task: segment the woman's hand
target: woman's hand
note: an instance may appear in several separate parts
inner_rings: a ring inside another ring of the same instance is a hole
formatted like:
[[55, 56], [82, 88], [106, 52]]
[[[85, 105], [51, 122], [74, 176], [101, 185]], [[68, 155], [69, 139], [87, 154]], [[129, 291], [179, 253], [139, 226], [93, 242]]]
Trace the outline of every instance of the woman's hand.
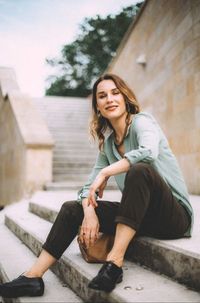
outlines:
[[101, 171], [96, 177], [94, 181], [91, 185], [89, 190], [88, 201], [88, 205], [92, 205], [94, 208], [98, 206], [97, 202], [96, 201], [96, 195], [95, 195], [98, 191], [98, 195], [101, 199], [103, 196], [103, 192], [107, 184], [108, 177], [105, 176]]
[[99, 221], [94, 209], [92, 206], [88, 206], [88, 201], [86, 198], [84, 202], [83, 200], [84, 219], [83, 219], [80, 231], [80, 239], [82, 243], [83, 243], [88, 247], [94, 244], [94, 243], [98, 237], [99, 233]]

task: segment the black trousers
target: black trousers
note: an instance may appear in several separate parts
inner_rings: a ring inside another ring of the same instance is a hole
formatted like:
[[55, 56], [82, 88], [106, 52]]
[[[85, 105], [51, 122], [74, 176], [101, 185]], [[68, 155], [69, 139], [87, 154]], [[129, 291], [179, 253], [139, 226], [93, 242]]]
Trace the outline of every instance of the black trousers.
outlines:
[[[117, 223], [122, 223], [136, 230], [136, 235], [144, 235], [162, 239], [174, 239], [182, 237], [187, 230], [190, 224], [190, 219], [185, 209], [172, 194], [171, 190], [155, 169], [148, 164], [143, 163], [139, 163], [132, 166], [126, 175], [125, 182], [125, 186], [122, 195], [121, 203], [117, 202], [102, 201], [98, 201], [98, 206], [95, 210], [99, 220], [100, 227], [100, 231], [106, 233], [114, 235]], [[43, 246], [44, 249], [58, 260], [76, 236], [84, 216], [83, 210], [81, 205], [75, 201], [70, 201], [63, 204], [51, 229], [46, 241]]]

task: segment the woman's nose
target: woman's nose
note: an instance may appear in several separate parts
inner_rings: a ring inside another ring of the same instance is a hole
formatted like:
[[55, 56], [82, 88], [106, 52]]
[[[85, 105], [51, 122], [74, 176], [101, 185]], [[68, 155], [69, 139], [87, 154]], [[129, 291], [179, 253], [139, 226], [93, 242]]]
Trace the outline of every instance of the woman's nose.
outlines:
[[112, 94], [107, 94], [107, 100], [108, 102], [112, 102], [113, 101], [113, 97]]

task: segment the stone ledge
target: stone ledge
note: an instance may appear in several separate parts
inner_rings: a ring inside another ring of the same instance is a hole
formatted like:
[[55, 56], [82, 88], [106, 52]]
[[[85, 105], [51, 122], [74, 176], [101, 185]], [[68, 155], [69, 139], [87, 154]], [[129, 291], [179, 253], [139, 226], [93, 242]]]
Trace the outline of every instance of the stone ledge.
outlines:
[[[171, 278], [200, 291], [200, 242], [199, 225], [196, 219], [193, 233], [193, 237], [174, 240], [159, 240], [146, 237], [137, 237], [129, 247], [126, 256], [128, 260], [139, 263], [148, 267], [155, 271], [165, 274]], [[41, 217], [54, 223], [54, 221], [62, 202], [61, 198], [58, 203], [54, 201], [54, 205], [47, 199], [42, 201], [35, 196], [29, 205], [29, 210]], [[196, 196], [191, 196], [191, 201], [196, 217], [200, 216], [200, 197]], [[76, 195], [71, 194], [68, 199], [71, 200], [76, 199]], [[66, 197], [63, 202], [67, 200], [67, 194]], [[116, 192], [114, 196], [118, 196]]]
[[[69, 284], [72, 289], [86, 302], [168, 302], [184, 301], [185, 302], [198, 302], [200, 294], [174, 282], [165, 277], [154, 273], [146, 269], [131, 262], [126, 261], [123, 268], [124, 270], [124, 281], [118, 285], [114, 291], [109, 294], [103, 292], [99, 292], [88, 289], [87, 285], [90, 279], [95, 276], [96, 272], [100, 268], [100, 264], [88, 264], [81, 258], [76, 239], [75, 239], [59, 261], [51, 269], [65, 282]], [[34, 215], [27, 212], [27, 203], [25, 206], [13, 207], [10, 212], [6, 214], [6, 223], [9, 228], [37, 255], [41, 249], [41, 246], [44, 241], [51, 226], [49, 222], [41, 219]]]
[[8, 94], [8, 103], [9, 101], [14, 115], [17, 122], [18, 127], [22, 137], [25, 145], [33, 147], [33, 146], [37, 147], [37, 146], [41, 147], [42, 146], [49, 147], [53, 148], [54, 144], [54, 141], [50, 133], [46, 124], [41, 116], [39, 111], [29, 96], [21, 93], [22, 92], [16, 93], [12, 93], [12, 92]]

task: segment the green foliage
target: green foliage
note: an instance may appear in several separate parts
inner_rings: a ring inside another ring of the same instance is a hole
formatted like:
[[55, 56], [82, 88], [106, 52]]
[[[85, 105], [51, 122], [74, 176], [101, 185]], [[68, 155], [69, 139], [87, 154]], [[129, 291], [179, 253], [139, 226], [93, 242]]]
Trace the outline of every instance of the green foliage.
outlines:
[[118, 15], [108, 15], [107, 17], [103, 18], [98, 15], [94, 18], [85, 18], [83, 22], [80, 26], [80, 32], [77, 38], [73, 43], [65, 45], [62, 49], [60, 59], [46, 59], [47, 63], [53, 67], [58, 69], [59, 76], [52, 76], [48, 78], [50, 83], [49, 88], [46, 89], [46, 95], [73, 96], [85, 97], [90, 93], [90, 89], [94, 80], [104, 72], [112, 58], [116, 55], [117, 48], [133, 19], [136, 15], [142, 3], [138, 3], [138, 4], [124, 8]]

